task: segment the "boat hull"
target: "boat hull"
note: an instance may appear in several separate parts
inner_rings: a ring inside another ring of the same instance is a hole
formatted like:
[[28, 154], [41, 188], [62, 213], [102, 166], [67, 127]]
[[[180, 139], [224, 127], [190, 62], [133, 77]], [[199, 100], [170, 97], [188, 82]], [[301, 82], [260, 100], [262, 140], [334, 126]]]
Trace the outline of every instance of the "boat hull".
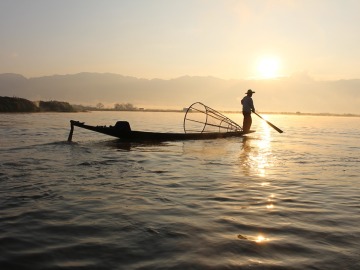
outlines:
[[254, 132], [255, 131], [244, 132], [240, 131], [236, 132], [225, 132], [203, 133], [174, 133], [158, 132], [136, 131], [120, 129], [120, 128], [112, 126], [95, 126], [87, 125], [78, 121], [71, 120], [71, 131], [69, 135], [69, 141], [71, 140], [72, 136], [73, 127], [75, 126], [89, 130], [107, 135], [118, 138], [125, 141], [168, 141], [191, 140], [203, 140], [224, 138], [235, 137], [241, 137], [246, 134]]

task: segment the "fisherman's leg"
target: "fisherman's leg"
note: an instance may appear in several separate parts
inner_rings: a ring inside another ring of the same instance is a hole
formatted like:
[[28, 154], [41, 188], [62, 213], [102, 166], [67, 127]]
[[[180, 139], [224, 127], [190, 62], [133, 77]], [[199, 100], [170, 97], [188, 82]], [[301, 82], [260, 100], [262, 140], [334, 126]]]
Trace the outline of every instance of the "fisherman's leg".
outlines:
[[245, 131], [247, 123], [246, 117], [246, 113], [243, 112], [243, 131]]
[[250, 130], [251, 122], [252, 122], [251, 115], [252, 114], [247, 113], [243, 113], [244, 117], [243, 124], [243, 131], [246, 132]]
[[246, 124], [246, 115], [243, 111], [243, 130], [245, 130]]

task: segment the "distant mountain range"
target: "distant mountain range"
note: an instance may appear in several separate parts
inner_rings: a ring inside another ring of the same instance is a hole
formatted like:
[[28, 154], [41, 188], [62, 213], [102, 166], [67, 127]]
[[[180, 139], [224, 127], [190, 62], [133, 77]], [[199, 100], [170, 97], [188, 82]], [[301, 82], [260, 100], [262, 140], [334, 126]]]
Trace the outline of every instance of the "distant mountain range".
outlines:
[[360, 80], [315, 81], [305, 76], [301, 76], [269, 80], [225, 80], [213, 77], [199, 77], [185, 76], [169, 80], [157, 79], [144, 79], [107, 73], [84, 73], [65, 75], [57, 75], [32, 78], [27, 78], [18, 74], [6, 73], [0, 75], [0, 96], [20, 97], [32, 100], [53, 100], [66, 101], [74, 104], [95, 105], [100, 102], [107, 106], [112, 106], [116, 103], [132, 103], [137, 107], [152, 108], [179, 109], [189, 106], [194, 102], [200, 101], [211, 107], [221, 110], [241, 110], [240, 101], [247, 89], [251, 88], [257, 93], [253, 96], [256, 108], [261, 111], [288, 112], [338, 113], [360, 113]]

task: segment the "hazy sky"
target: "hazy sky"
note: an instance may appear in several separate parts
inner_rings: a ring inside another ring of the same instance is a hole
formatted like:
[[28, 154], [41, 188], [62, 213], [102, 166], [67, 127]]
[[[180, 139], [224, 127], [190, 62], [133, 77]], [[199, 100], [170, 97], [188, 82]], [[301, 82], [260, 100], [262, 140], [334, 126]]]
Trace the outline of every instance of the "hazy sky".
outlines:
[[145, 78], [157, 78], [168, 79], [186, 75], [213, 76], [225, 79], [242, 79], [278, 76], [289, 76], [295, 73], [305, 73], [318, 80], [330, 80], [360, 78], [360, 0], [174, 0], [31, 0], [0, 0], [0, 73], [19, 73], [29, 77], [58, 74], [69, 74], [81, 72], [107, 72]]

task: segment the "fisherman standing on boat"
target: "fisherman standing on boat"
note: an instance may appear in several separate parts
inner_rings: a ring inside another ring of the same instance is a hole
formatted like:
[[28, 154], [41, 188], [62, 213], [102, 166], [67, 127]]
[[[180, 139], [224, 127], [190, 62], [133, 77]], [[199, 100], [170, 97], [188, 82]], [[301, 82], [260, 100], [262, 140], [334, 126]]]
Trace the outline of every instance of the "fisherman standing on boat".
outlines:
[[253, 111], [255, 114], [255, 108], [253, 102], [252, 96], [255, 92], [250, 89], [246, 92], [246, 96], [241, 100], [242, 108], [242, 112], [244, 117], [243, 122], [243, 130], [244, 132], [248, 132], [250, 129], [252, 123], [252, 119], [251, 114]]

